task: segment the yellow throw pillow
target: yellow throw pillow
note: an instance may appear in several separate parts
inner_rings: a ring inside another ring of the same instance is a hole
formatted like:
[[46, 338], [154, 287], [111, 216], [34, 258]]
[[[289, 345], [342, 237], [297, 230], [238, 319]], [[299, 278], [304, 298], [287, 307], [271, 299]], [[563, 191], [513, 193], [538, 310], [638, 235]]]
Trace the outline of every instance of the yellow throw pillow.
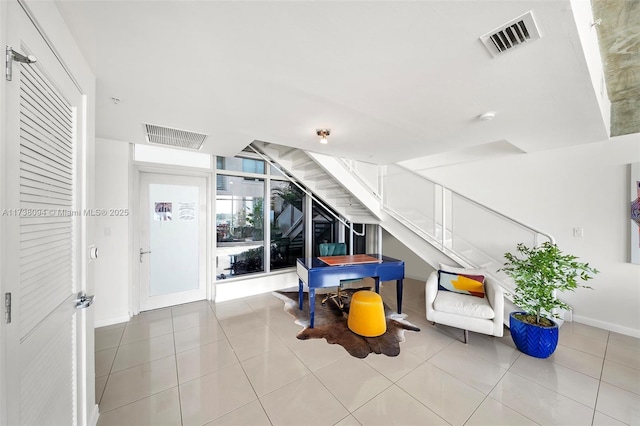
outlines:
[[479, 275], [461, 274], [448, 272], [440, 270], [438, 271], [439, 277], [438, 286], [439, 290], [449, 291], [462, 294], [470, 295], [483, 298], [485, 297], [484, 284], [484, 275]]

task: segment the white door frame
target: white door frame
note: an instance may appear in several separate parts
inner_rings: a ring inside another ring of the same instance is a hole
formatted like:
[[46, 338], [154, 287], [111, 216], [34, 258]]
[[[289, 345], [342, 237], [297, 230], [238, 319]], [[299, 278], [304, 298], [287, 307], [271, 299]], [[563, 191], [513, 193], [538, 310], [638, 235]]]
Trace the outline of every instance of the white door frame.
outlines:
[[[206, 274], [206, 300], [213, 300], [215, 296], [215, 287], [212, 282], [212, 258], [213, 254], [212, 245], [212, 234], [213, 230], [212, 223], [212, 193], [213, 171], [202, 171], [185, 167], [166, 165], [160, 166], [137, 162], [132, 165], [131, 195], [129, 204], [132, 211], [133, 218], [130, 235], [130, 273], [131, 281], [129, 298], [131, 315], [139, 315], [141, 306], [140, 295], [140, 273], [139, 250], [141, 246], [140, 235], [140, 224], [142, 219], [138, 201], [140, 197], [141, 173], [149, 173], [181, 176], [202, 177], [206, 178]], [[132, 143], [131, 148], [133, 153], [134, 146]]]

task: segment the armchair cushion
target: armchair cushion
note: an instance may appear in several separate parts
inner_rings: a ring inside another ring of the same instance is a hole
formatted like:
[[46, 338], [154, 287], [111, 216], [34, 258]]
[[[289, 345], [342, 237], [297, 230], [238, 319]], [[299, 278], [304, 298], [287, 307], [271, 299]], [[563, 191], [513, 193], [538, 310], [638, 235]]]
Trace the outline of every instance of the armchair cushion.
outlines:
[[493, 319], [495, 314], [492, 308], [486, 298], [482, 298], [472, 297], [468, 295], [445, 291], [439, 291], [434, 301], [433, 306], [435, 310], [448, 313], [461, 315], [467, 317], [486, 319]]
[[438, 283], [438, 289], [441, 290], [484, 298], [485, 294], [483, 283], [484, 283], [484, 275], [479, 275], [461, 274], [448, 272], [440, 270], [438, 273], [439, 278]]

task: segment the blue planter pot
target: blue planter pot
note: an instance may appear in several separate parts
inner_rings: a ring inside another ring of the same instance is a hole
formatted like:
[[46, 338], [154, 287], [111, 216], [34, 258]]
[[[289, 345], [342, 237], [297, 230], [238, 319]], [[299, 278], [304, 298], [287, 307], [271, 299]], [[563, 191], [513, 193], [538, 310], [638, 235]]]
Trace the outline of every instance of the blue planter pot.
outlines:
[[522, 352], [528, 355], [539, 358], [548, 358], [555, 350], [557, 346], [559, 327], [553, 320], [553, 327], [544, 327], [537, 325], [527, 323], [519, 320], [514, 317], [515, 314], [523, 314], [523, 312], [512, 312], [510, 315], [510, 330], [512, 338], [517, 348]]

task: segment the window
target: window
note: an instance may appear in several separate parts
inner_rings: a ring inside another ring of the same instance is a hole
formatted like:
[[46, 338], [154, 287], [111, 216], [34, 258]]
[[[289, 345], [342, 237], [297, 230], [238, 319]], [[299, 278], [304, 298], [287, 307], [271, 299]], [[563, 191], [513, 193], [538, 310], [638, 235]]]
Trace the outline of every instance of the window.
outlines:
[[216, 201], [216, 274], [219, 280], [231, 276], [264, 271], [264, 203], [265, 183], [264, 179], [225, 175], [228, 190], [223, 190], [218, 186]]
[[303, 208], [304, 194], [293, 182], [272, 180], [270, 188], [271, 202], [269, 215], [270, 221], [270, 266], [272, 270], [295, 266], [296, 259], [304, 256], [304, 221]]
[[237, 157], [217, 157], [216, 164], [218, 170], [233, 171], [247, 173], [260, 174], [265, 175], [265, 162], [260, 159]]
[[[216, 216], [216, 278], [221, 280], [241, 275], [295, 267], [297, 258], [306, 256], [305, 245], [313, 244], [313, 254], [318, 256], [318, 243], [344, 241], [349, 243], [343, 224], [322, 206], [314, 201], [311, 214], [311, 223], [305, 223], [304, 207], [306, 194], [299, 186], [270, 164], [259, 158], [251, 158], [249, 153], [241, 157], [217, 157], [215, 218]], [[305, 241], [305, 226], [313, 226], [312, 241]]]
[[[215, 207], [216, 225], [216, 275], [218, 280], [248, 274], [295, 266], [296, 258], [304, 254], [304, 230], [302, 214], [302, 191], [298, 190], [296, 201], [291, 188], [297, 188], [271, 166], [267, 169], [267, 163], [261, 159], [251, 157], [251, 153], [236, 157], [216, 157], [216, 203]], [[265, 221], [269, 223], [265, 231]], [[265, 247], [270, 248], [265, 253]]]

